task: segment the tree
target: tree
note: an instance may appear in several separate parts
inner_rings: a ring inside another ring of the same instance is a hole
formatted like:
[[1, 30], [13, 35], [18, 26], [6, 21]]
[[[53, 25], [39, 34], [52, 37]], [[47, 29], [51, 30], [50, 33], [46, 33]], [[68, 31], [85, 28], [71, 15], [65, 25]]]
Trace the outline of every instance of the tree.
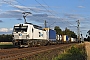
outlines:
[[77, 38], [77, 35], [72, 31], [66, 27], [64, 31], [63, 30], [63, 35], [68, 35], [68, 36], [73, 38]]
[[86, 33], [88, 33], [89, 36], [90, 34], [90, 30]]
[[72, 30], [71, 33], [70, 33], [72, 38], [77, 38], [77, 36]]
[[56, 29], [56, 34], [62, 34], [62, 31], [59, 26], [55, 26], [54, 29], [55, 31]]
[[87, 37], [87, 41], [90, 41], [90, 30], [86, 33], [88, 33]]
[[69, 35], [70, 37], [70, 28], [69, 30], [66, 26], [65, 31], [65, 35]]
[[12, 35], [7, 35], [3, 34], [1, 35], [0, 36], [0, 42], [12, 42], [12, 38], [13, 40]]

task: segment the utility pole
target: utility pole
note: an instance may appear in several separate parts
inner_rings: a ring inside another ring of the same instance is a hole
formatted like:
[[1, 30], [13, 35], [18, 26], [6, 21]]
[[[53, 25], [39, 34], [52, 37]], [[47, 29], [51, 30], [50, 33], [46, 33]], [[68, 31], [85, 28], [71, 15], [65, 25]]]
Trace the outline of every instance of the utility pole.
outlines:
[[77, 22], [77, 32], [78, 42], [80, 42], [80, 26], [79, 28], [80, 24], [79, 20], [75, 21]]
[[44, 23], [45, 27], [46, 28], [47, 28], [47, 24], [46, 19]]
[[23, 17], [25, 21], [24, 23], [28, 23], [26, 21], [26, 16], [29, 14], [33, 14], [30, 12], [24, 12], [21, 14], [24, 14]]

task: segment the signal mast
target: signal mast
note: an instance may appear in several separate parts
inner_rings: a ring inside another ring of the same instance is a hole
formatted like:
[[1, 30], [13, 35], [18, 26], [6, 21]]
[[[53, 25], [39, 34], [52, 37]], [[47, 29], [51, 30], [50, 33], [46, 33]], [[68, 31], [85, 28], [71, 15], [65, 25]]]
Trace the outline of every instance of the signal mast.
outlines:
[[77, 22], [77, 30], [78, 38], [78, 42], [80, 42], [80, 26], [79, 28], [80, 24], [79, 20], [75, 21]]

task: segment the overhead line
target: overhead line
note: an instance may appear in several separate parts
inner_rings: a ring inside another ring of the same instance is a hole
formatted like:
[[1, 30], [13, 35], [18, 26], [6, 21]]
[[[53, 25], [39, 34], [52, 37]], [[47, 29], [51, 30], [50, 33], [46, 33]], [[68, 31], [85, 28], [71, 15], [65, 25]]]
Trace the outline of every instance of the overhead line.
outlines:
[[[47, 7], [45, 7], [40, 3], [36, 0], [35, 1], [39, 4], [49, 12], [53, 15], [53, 16], [57, 16], [53, 14], [51, 13], [53, 12], [50, 12], [50, 11], [45, 8]], [[53, 11], [45, 2], [44, 0], [43, 2]], [[74, 25], [67, 21], [69, 23], [74, 26]], [[59, 19], [58, 17], [57, 19]], [[54, 23], [55, 23], [55, 22], [54, 21]], [[64, 22], [63, 21], [63, 23], [64, 23]]]
[[[18, 1], [16, 0], [17, 2], [24, 6], [26, 5], [24, 5]], [[29, 9], [31, 10], [30, 7]], [[39, 20], [38, 19], [38, 21], [39, 21]]]
[[[47, 3], [43, 0], [42, 0], [52, 11], [54, 10], [50, 8]], [[73, 24], [68, 21], [67, 22], [74, 26]], [[56, 14], [58, 15], [57, 12]], [[56, 12], [55, 10], [54, 12]]]
[[52, 14], [49, 10], [48, 10], [40, 3], [36, 0], [35, 1], [39, 4], [49, 12]]
[[4, 2], [13, 6], [14, 7], [19, 9], [20, 10], [24, 11], [24, 10], [19, 8], [11, 3], [7, 2], [9, 1], [1, 0]]
[[[16, 8], [19, 8], [17, 9], [24, 11], [22, 12], [27, 12], [25, 10], [21, 9], [9, 2], [4, 0], [1, 0], [4, 2], [11, 5]], [[21, 5], [25, 6], [25, 5], [16, 0], [16, 2], [20, 3]], [[28, 10], [29, 8], [32, 12], [33, 10], [32, 11], [29, 7]], [[38, 21], [39, 21], [39, 20], [38, 19]]]
[[[20, 9], [18, 10], [26, 11], [24, 10], [19, 8], [11, 3], [8, 2], [4, 0], [1, 1], [5, 1], [3, 2], [7, 3], [13, 6], [14, 7]], [[48, 10], [40, 3], [36, 0], [34, 0], [38, 3], [44, 8], [54, 16], [56, 16], [52, 14], [53, 13]], [[23, 4], [16, 0], [16, 1], [22, 5], [23, 5]], [[45, 2], [45, 1], [43, 2], [50, 8]], [[29, 8], [28, 8], [28, 9], [32, 10]], [[59, 19], [58, 17], [57, 19]], [[51, 8], [51, 10], [52, 10], [52, 9]], [[55, 23], [55, 22], [54, 21], [54, 23]], [[68, 23], [69, 23], [69, 22], [68, 21]]]
[[[48, 10], [40, 3], [36, 0], [35, 1], [48, 11], [50, 13], [54, 16], [56, 15], [54, 15]], [[55, 20], [54, 24], [56, 22]], [[57, 19], [59, 19], [58, 17]], [[51, 23], [51, 25], [52, 25], [52, 24]]]

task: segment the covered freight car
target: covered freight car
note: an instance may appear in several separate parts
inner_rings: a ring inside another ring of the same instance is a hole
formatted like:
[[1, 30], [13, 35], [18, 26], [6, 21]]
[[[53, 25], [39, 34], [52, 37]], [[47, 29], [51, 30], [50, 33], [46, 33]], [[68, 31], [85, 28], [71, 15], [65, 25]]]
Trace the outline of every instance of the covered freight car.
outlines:
[[69, 43], [70, 41], [67, 35], [62, 35], [62, 38], [61, 43]]
[[52, 44], [56, 43], [56, 31], [48, 28], [45, 28], [43, 29], [47, 31], [47, 40], [48, 40], [50, 44]]
[[56, 39], [58, 43], [69, 43], [70, 41], [69, 37], [67, 36], [69, 35], [56, 35]]
[[62, 35], [58, 34], [56, 36], [57, 43], [60, 44], [62, 40]]

